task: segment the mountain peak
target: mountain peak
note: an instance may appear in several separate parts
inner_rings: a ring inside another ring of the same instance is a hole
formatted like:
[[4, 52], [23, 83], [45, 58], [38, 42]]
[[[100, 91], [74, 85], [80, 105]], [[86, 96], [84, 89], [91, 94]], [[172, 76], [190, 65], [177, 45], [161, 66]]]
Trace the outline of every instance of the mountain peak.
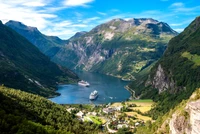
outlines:
[[[125, 20], [118, 18], [105, 23], [98, 26], [93, 29], [92, 28], [92, 33], [101, 33], [105, 35], [106, 37], [104, 38], [110, 37], [109, 35], [114, 35], [116, 33], [129, 33], [129, 35], [130, 37], [125, 37], [129, 39], [136, 35], [140, 34], [144, 34], [148, 35], [152, 34], [158, 36], [163, 35], [161, 34], [175, 35], [179, 34], [171, 28], [170, 27], [167, 23], [161, 22], [157, 20], [150, 18], [132, 18], [128, 20]], [[130, 35], [132, 32], [132, 36], [131, 37]], [[115, 36], [111, 36], [113, 37]], [[112, 38], [108, 38], [110, 39]]]
[[5, 24], [5, 25], [10, 27], [11, 25], [11, 27], [25, 30], [37, 31], [39, 30], [35, 27], [27, 26], [21, 22], [17, 21], [11, 20], [9, 21]]
[[198, 16], [197, 18], [196, 16], [195, 23], [195, 27], [196, 29], [200, 27], [200, 16]]
[[77, 32], [75, 35], [70, 38], [70, 40], [81, 37], [81, 36], [86, 34], [88, 32], [84, 31], [80, 31], [82, 32]]

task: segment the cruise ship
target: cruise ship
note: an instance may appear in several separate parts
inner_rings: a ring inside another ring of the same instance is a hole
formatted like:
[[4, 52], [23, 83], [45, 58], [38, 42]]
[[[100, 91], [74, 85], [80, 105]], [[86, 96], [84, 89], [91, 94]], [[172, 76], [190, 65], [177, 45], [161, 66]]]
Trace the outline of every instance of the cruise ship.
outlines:
[[90, 100], [95, 100], [98, 96], [98, 91], [94, 90], [93, 93], [92, 91], [89, 97]]
[[78, 82], [79, 85], [87, 87], [91, 85], [86, 81], [81, 80], [81, 81]]

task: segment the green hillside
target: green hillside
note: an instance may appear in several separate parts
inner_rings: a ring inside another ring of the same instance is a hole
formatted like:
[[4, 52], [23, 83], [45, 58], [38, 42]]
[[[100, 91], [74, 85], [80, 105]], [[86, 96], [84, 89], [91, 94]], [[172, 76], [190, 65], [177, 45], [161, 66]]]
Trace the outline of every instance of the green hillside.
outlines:
[[21, 35], [23, 36], [39, 49], [40, 51], [49, 57], [53, 57], [60, 49], [60, 47], [64, 46], [64, 45], [69, 42], [66, 40], [62, 40], [59, 38], [55, 36], [47, 36], [41, 33], [37, 28], [24, 25], [23, 23], [11, 20], [5, 24], [5, 25], [11, 28], [17, 32]]
[[4, 84], [6, 86], [20, 89], [26, 91], [44, 96], [50, 96], [55, 95], [56, 85], [59, 83], [67, 83], [72, 82], [78, 78], [74, 73], [51, 62], [50, 59], [43, 54], [33, 45], [26, 39], [20, 35], [10, 28], [0, 23], [0, 85]]
[[199, 64], [200, 50], [200, 17], [198, 17], [181, 33], [175, 37], [170, 40], [166, 51], [163, 56], [156, 64], [151, 70], [149, 74], [148, 73], [139, 78], [128, 86], [132, 88], [132, 89], [136, 91], [136, 95], [140, 95], [141, 98], [151, 98], [158, 102], [157, 106], [151, 111], [155, 119], [158, 115], [162, 115], [178, 104], [184, 99], [188, 99], [193, 92], [196, 88], [200, 87], [200, 68]]
[[167, 46], [168, 41], [173, 37], [177, 35], [177, 32], [170, 28], [168, 24], [149, 18], [134, 18], [127, 21], [122, 19], [114, 19], [106, 23], [96, 26], [95, 28], [81, 36], [71, 39], [67, 45], [59, 50], [52, 59], [55, 62], [67, 67], [74, 69], [96, 72], [132, 80], [132, 76], [143, 70], [161, 57]]
[[45, 134], [69, 134], [73, 133], [77, 134], [96, 133], [99, 131], [99, 127], [94, 124], [80, 122], [75, 116], [67, 112], [64, 106], [59, 105], [52, 102], [42, 97], [28, 93], [18, 90], [4, 87], [0, 85], [0, 103], [1, 101], [0, 110], [0, 134], [38, 134], [38, 133]]

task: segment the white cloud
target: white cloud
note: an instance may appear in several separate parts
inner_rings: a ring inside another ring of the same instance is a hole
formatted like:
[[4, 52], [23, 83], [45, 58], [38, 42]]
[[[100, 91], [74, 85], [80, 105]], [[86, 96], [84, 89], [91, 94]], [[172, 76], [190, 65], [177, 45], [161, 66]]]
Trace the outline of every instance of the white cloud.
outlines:
[[97, 11], [97, 13], [104, 16], [107, 15], [106, 13]]
[[176, 31], [180, 33], [181, 32], [185, 30], [182, 28], [176, 28], [178, 29], [173, 29]]
[[76, 6], [87, 6], [87, 4], [92, 2], [95, 0], [65, 0], [64, 3], [64, 5], [69, 6], [73, 6], [71, 7]]
[[176, 3], [173, 3], [169, 8], [173, 10], [175, 12], [179, 12], [186, 15], [190, 15], [199, 14], [200, 8], [200, 6], [188, 7], [186, 7], [184, 3], [180, 2]]
[[70, 27], [72, 24], [72, 22], [68, 20], [64, 20], [66, 21], [56, 22], [55, 24], [51, 24], [55, 27]]
[[174, 3], [169, 7], [184, 7], [184, 3], [180, 2], [176, 2], [178, 3]]
[[45, 6], [45, 3], [44, 3], [40, 1], [35, 1], [33, 2], [26, 2], [21, 5], [33, 7], [40, 7]]
[[193, 19], [188, 19], [188, 20], [180, 22], [181, 23], [174, 23], [170, 24], [170, 26], [177, 27], [178, 26], [182, 26], [186, 24], [190, 24], [188, 23], [192, 22]]
[[63, 39], [66, 39], [71, 37], [76, 33], [77, 29], [75, 29], [71, 28], [71, 29], [62, 28], [58, 29], [56, 28], [54, 29], [46, 29], [45, 32], [46, 30], [45, 34], [51, 36], [58, 36]]
[[[1, 15], [0, 18], [3, 22], [4, 23], [10, 20], [14, 20], [23, 22], [23, 23], [31, 25], [29, 26], [34, 26], [40, 28], [38, 29], [42, 29], [45, 28], [48, 24], [49, 23], [48, 19], [56, 18], [58, 16], [54, 14], [50, 14], [38, 11], [35, 7], [36, 5], [34, 5], [34, 7], [25, 6], [27, 2], [25, 0], [17, 1], [7, 0], [5, 1], [1, 1], [0, 7], [1, 11], [0, 10]], [[34, 2], [39, 2], [42, 4], [40, 0]], [[39, 6], [41, 6], [42, 5], [37, 5]]]
[[100, 17], [91, 17], [93, 18], [88, 18], [83, 20], [82, 22], [87, 24], [88, 23], [89, 23], [96, 20], [100, 19]]
[[71, 26], [75, 27], [84, 28], [88, 26], [89, 25], [81, 24], [75, 24]]

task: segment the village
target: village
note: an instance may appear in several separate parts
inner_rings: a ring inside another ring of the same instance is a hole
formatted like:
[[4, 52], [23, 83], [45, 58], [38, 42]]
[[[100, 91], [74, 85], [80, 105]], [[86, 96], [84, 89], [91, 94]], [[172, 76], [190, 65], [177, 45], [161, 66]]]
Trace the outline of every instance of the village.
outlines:
[[66, 105], [66, 110], [71, 113], [75, 115], [80, 121], [94, 123], [100, 125], [104, 130], [105, 131], [111, 133], [117, 133], [119, 129], [123, 129], [125, 128], [133, 133], [137, 127], [145, 125], [146, 122], [153, 122], [153, 120], [149, 117], [147, 112], [151, 109], [154, 102], [151, 100], [129, 100], [131, 101], [113, 103], [96, 105], [92, 104], [78, 104]]

